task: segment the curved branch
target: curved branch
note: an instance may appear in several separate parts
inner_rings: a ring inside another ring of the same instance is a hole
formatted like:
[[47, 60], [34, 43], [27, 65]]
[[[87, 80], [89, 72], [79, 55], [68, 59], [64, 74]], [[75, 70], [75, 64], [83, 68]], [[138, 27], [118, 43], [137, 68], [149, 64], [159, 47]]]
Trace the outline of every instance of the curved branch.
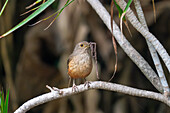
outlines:
[[[149, 50], [150, 52], [154, 63], [158, 74], [164, 90], [164, 94], [167, 96], [168, 96], [170, 91], [165, 75], [161, 64], [157, 53], [155, 49], [151, 43], [147, 40], [146, 41], [149, 48]], [[149, 31], [148, 27], [146, 23], [144, 15], [140, 2], [140, 0], [135, 0], [133, 1], [136, 9], [137, 14], [139, 18], [139, 20], [146, 30], [147, 29]]]
[[[133, 26], [135, 28], [151, 43], [152, 43], [152, 44], [159, 54], [164, 62], [169, 72], [170, 72], [170, 57], [166, 50], [165, 49], [162, 45], [152, 33], [151, 33], [143, 26], [142, 25], [138, 20], [133, 12], [130, 7], [129, 7], [126, 13], [126, 15], [128, 19]], [[116, 0], [116, 1], [121, 8], [124, 9], [126, 6], [126, 2], [123, 0]]]
[[[162, 85], [158, 77], [151, 67], [145, 60], [132, 46], [124, 36], [122, 36], [122, 34], [119, 28], [114, 21], [113, 19], [113, 34], [115, 38], [124, 51], [131, 59], [139, 68], [144, 74], [148, 79], [154, 86], [155, 88], [161, 92], [163, 92]], [[99, 0], [87, 0], [87, 1], [93, 8], [103, 21], [110, 31], [111, 31], [111, 25], [110, 16], [106, 9], [104, 7], [100, 2]]]
[[150, 91], [143, 90], [126, 86], [118, 84], [106, 82], [98, 81], [93, 81], [95, 82], [91, 82], [90, 87], [88, 88], [84, 86], [84, 84], [77, 86], [78, 90], [78, 92], [72, 92], [72, 88], [68, 88], [53, 90], [49, 93], [44, 94], [40, 96], [34, 98], [26, 102], [15, 111], [14, 113], [24, 113], [31, 109], [32, 108], [41, 104], [48, 102], [52, 100], [57, 99], [68, 96], [72, 95], [92, 89], [102, 89], [112, 91], [118, 92], [134, 96], [143, 97], [152, 99], [160, 101], [170, 106], [170, 99], [168, 102], [168, 99], [166, 97], [159, 93], [157, 93]]

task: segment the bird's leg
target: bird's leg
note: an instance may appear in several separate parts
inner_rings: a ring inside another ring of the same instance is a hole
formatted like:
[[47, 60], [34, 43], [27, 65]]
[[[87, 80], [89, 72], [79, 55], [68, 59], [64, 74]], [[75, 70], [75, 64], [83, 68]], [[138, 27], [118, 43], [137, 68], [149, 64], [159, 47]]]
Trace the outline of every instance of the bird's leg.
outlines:
[[90, 83], [90, 81], [86, 81], [85, 77], [84, 79], [85, 83], [84, 84], [84, 88], [87, 84], [88, 89], [90, 86], [91, 81]]
[[72, 90], [73, 92], [77, 92], [78, 90], [78, 89], [75, 83], [75, 79], [73, 79], [73, 83]]
[[69, 79], [68, 88], [70, 85], [71, 81], [71, 77], [69, 75]]

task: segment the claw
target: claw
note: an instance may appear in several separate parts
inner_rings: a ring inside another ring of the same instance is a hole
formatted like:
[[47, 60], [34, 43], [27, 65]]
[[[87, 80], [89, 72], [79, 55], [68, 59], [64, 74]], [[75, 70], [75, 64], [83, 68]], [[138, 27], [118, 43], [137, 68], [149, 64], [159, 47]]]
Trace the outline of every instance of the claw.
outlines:
[[86, 87], [86, 84], [89, 89], [91, 82], [90, 81], [86, 81], [84, 84], [84, 87]]
[[75, 79], [73, 79], [73, 80], [72, 92], [78, 92], [78, 89], [75, 83]]
[[78, 88], [74, 83], [72, 87], [72, 92], [78, 92]]

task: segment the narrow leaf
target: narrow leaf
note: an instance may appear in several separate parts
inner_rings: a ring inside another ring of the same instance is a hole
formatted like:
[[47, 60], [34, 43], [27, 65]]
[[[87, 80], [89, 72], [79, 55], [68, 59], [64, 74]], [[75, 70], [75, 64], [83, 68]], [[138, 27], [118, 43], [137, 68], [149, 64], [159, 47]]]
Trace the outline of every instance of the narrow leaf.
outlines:
[[130, 5], [131, 5], [132, 1], [133, 0], [128, 0], [128, 2], [123, 12], [126, 12]]
[[[58, 17], [64, 9], [65, 7], [67, 7], [69, 4], [71, 4], [74, 0], [72, 0], [72, 1], [68, 0], [64, 6], [59, 10], [59, 12], [56, 17], [53, 20], [44, 30], [47, 30]], [[70, 2], [69, 2], [70, 1]], [[58, 11], [57, 12], [58, 12]]]
[[121, 13], [120, 22], [120, 27], [122, 36], [121, 36], [123, 40], [123, 31], [122, 26], [122, 22], [123, 20], [125, 24], [131, 36], [132, 36], [132, 35], [129, 28], [127, 23], [126, 20], [125, 15], [127, 10], [130, 6], [132, 2], [132, 0], [129, 0], [122, 14]]
[[1, 96], [1, 112], [3, 113], [4, 111], [4, 93], [2, 89]]
[[60, 14], [64, 8], [74, 1], [75, 0], [73, 0], [69, 3], [67, 3], [71, 0], [68, 0], [63, 7], [56, 12], [49, 16], [43, 19], [42, 19], [31, 25], [28, 26], [33, 26], [38, 24], [46, 20], [47, 20], [52, 17], [58, 13], [59, 13], [53, 20], [44, 30], [47, 30], [57, 18]]
[[116, 2], [117, 1], [113, 0], [116, 7], [119, 13], [119, 19], [121, 15], [122, 15], [123, 11], [120, 7]]
[[6, 0], [6, 1], [2, 8], [0, 12], [0, 16], [1, 16], [8, 2], [8, 0]]
[[0, 90], [0, 113], [2, 113], [1, 110], [1, 101], [2, 103], [1, 98], [2, 94]]
[[[110, 8], [111, 12], [111, 28], [112, 32], [111, 30], [112, 38], [112, 40], [115, 53], [115, 55], [116, 59], [114, 60], [116, 60], [115, 63], [114, 71], [112, 76], [109, 81], [111, 81], [113, 78], [117, 70], [117, 47], [115, 39], [113, 35], [113, 5], [114, 1], [112, 0], [111, 3], [111, 10]], [[120, 8], [119, 5], [118, 7]]]
[[154, 16], [154, 20], [156, 23], [156, 10], [154, 0], [152, 0], [153, 8]]
[[120, 25], [121, 35], [122, 41], [123, 39], [123, 33], [122, 22], [123, 18], [126, 13], [125, 11], [121, 16], [120, 21]]
[[25, 8], [28, 9], [34, 6], [42, 1], [43, 0], [37, 0], [37, 1], [30, 5]]
[[42, 5], [38, 6], [25, 12], [26, 13], [23, 13], [19, 16], [22, 16], [26, 14], [35, 10], [39, 8], [39, 7]]
[[8, 111], [8, 107], [9, 99], [9, 90], [8, 90], [6, 95], [5, 102], [5, 113], [9, 112]]
[[127, 28], [130, 35], [132, 38], [132, 34], [129, 28], [128, 24], [126, 20], [124, 20], [124, 23], [126, 27]]
[[2, 38], [8, 35], [17, 29], [24, 25], [28, 22], [39, 14], [43, 11], [55, 1], [56, 0], [50, 0], [46, 1], [44, 4], [43, 3], [39, 9], [38, 9], [25, 19], [17, 25], [7, 32], [1, 36], [0, 37], [1, 38]]

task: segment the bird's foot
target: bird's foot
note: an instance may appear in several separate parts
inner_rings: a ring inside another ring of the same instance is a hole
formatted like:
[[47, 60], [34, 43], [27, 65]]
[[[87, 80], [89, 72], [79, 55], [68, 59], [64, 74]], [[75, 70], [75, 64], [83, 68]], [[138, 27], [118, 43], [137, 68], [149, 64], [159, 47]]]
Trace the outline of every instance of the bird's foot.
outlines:
[[78, 88], [74, 83], [72, 87], [72, 92], [78, 92]]
[[86, 87], [86, 84], [89, 89], [91, 82], [90, 81], [86, 81], [84, 84], [84, 87]]

